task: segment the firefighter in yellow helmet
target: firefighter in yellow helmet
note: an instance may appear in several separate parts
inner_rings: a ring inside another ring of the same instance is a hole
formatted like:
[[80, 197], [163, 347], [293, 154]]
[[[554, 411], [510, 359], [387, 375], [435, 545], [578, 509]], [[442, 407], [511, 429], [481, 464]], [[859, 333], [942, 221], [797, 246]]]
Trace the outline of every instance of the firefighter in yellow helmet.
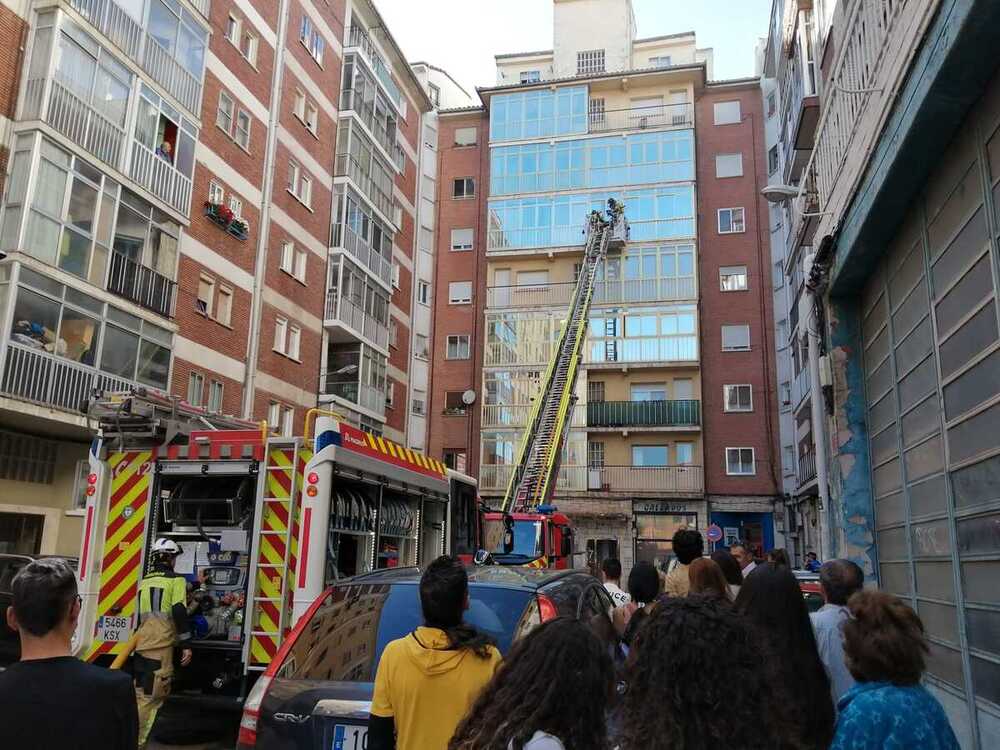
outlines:
[[191, 637], [186, 603], [187, 593], [186, 579], [173, 571], [176, 558], [183, 550], [174, 540], [162, 538], [155, 541], [152, 548], [152, 571], [144, 577], [139, 586], [139, 626], [133, 667], [139, 718], [139, 749], [145, 748], [158, 711], [169, 694], [173, 672], [173, 653], [175, 646], [182, 645], [180, 664], [185, 667], [191, 661], [191, 649], [184, 646]]

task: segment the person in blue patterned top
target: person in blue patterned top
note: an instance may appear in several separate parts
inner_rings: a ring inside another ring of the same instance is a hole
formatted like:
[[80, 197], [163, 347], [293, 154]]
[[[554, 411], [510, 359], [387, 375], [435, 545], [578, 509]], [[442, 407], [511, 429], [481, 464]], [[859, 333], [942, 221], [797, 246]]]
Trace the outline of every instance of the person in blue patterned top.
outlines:
[[879, 591], [863, 591], [853, 595], [848, 604], [852, 617], [844, 623], [844, 647], [848, 668], [858, 683], [842, 696], [838, 704], [839, 714], [831, 750], [881, 750], [885, 748], [919, 748], [923, 750], [959, 750], [958, 742], [941, 705], [920, 683], [928, 650], [923, 625], [915, 612], [897, 597]]

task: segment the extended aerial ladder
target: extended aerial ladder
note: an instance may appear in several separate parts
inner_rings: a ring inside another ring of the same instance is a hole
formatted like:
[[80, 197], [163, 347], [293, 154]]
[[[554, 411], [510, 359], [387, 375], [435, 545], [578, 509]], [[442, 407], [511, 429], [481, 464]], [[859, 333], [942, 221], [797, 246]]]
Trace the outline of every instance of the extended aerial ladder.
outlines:
[[556, 484], [563, 447], [576, 398], [575, 387], [589, 322], [589, 313], [598, 272], [610, 249], [621, 249], [628, 238], [628, 227], [621, 204], [617, 203], [609, 221], [605, 222], [599, 214], [593, 211], [588, 222], [585, 256], [553, 357], [542, 380], [540, 391], [533, 405], [500, 511], [504, 513], [531, 511], [548, 503]]

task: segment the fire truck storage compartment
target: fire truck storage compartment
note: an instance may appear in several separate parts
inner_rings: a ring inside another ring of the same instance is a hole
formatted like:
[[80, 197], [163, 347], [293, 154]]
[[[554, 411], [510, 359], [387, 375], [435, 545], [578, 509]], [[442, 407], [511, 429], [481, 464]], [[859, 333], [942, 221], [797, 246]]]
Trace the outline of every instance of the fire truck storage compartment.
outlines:
[[381, 505], [378, 515], [377, 568], [387, 568], [412, 566], [416, 564], [417, 530], [417, 518], [419, 514], [420, 498], [385, 489], [382, 494]]
[[255, 477], [247, 475], [240, 476], [211, 475], [207, 476], [162, 476], [159, 495], [163, 502], [163, 521], [171, 526], [171, 531], [201, 534], [214, 530], [238, 528], [249, 531], [253, 513], [254, 502]]

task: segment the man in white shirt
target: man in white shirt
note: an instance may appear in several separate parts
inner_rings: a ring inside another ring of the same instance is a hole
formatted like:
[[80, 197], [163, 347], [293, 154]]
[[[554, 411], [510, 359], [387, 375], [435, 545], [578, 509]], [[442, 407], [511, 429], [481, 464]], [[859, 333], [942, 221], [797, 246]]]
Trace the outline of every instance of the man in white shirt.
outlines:
[[820, 658], [828, 673], [834, 705], [856, 683], [847, 666], [843, 646], [843, 625], [851, 617], [846, 603], [852, 595], [863, 589], [864, 575], [860, 567], [850, 560], [838, 559], [824, 563], [819, 572], [821, 587], [825, 603], [823, 607], [810, 615]]
[[630, 595], [620, 588], [620, 582], [622, 570], [621, 564], [619, 560], [614, 558], [608, 558], [603, 561], [602, 566], [602, 578], [605, 588], [609, 593], [616, 608], [623, 606], [631, 601]]
[[741, 568], [744, 579], [757, 567], [751, 550], [743, 542], [737, 542], [730, 546], [730, 553], [735, 557]]

